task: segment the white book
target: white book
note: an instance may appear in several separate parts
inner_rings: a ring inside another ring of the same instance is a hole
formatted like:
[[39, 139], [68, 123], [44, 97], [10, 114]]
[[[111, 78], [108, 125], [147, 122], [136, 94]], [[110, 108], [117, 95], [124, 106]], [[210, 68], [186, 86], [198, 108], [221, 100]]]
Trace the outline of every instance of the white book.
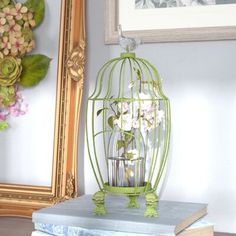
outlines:
[[[31, 236], [48, 236], [52, 235], [57, 236], [80, 236], [84, 235], [95, 236], [113, 235], [117, 235], [126, 236], [132, 236], [136, 234], [131, 233], [127, 233], [107, 231], [88, 230], [84, 231], [82, 228], [81, 231], [68, 231], [64, 234], [63, 235], [63, 230], [57, 230], [52, 234], [48, 234], [44, 232], [38, 231], [34, 231]], [[190, 226], [186, 229], [181, 232], [182, 233], [177, 234], [177, 236], [212, 236], [214, 235], [213, 224], [208, 222], [204, 220], [200, 220]], [[160, 235], [155, 235], [158, 236], [173, 236], [173, 234], [162, 234]], [[144, 236], [149, 236], [146, 234], [137, 234], [135, 235]], [[86, 232], [87, 234], [83, 233]]]

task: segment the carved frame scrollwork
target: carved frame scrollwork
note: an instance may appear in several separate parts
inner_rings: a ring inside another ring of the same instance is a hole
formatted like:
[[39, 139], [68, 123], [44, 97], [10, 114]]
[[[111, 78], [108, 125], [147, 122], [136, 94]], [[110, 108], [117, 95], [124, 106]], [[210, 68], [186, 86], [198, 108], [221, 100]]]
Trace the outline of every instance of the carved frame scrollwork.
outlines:
[[31, 217], [33, 211], [46, 206], [60, 202], [78, 195], [77, 178], [77, 154], [79, 123], [83, 91], [85, 56], [85, 0], [62, 0], [61, 11], [60, 36], [60, 42], [58, 66], [57, 92], [56, 109], [55, 129], [54, 136], [54, 146], [52, 178], [52, 183], [51, 187], [8, 184], [0, 184], [0, 215], [9, 216], [16, 216]]

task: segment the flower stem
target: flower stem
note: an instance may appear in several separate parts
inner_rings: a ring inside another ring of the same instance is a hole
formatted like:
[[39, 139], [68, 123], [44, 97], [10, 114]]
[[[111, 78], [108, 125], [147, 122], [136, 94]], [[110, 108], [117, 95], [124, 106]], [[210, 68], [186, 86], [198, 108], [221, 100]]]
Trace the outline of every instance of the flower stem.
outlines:
[[114, 112], [115, 116], [117, 116], [116, 112], [112, 106], [111, 102], [109, 105], [113, 112]]

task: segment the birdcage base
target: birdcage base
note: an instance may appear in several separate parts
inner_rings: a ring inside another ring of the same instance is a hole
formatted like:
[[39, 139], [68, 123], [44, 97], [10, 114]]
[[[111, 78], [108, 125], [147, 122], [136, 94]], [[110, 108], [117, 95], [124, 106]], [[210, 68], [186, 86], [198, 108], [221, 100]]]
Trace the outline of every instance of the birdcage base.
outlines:
[[140, 206], [137, 202], [137, 197], [139, 196], [131, 195], [129, 196], [127, 197], [129, 197], [129, 201], [126, 207], [129, 208], [139, 208]]
[[141, 195], [145, 195], [146, 205], [146, 209], [144, 213], [145, 218], [146, 217], [157, 217], [158, 215], [157, 209], [158, 201], [158, 197], [156, 193], [152, 192], [151, 184], [147, 183], [146, 182], [144, 186], [138, 187], [117, 187], [111, 186], [107, 183], [105, 183], [104, 186], [104, 191], [99, 191], [94, 194], [92, 199], [96, 207], [95, 206], [94, 212], [93, 210], [94, 215], [103, 215], [107, 214], [107, 211], [105, 207], [105, 194], [108, 193], [118, 195], [126, 195], [129, 199], [129, 200], [126, 206], [128, 208], [138, 208], [140, 207], [137, 201], [137, 198]]
[[105, 193], [101, 191], [99, 191], [94, 194], [92, 199], [96, 207], [95, 208], [93, 212], [94, 215], [106, 215], [107, 213], [105, 206]]
[[146, 210], [144, 214], [145, 217], [158, 217], [157, 207], [158, 203], [158, 196], [154, 192], [152, 193], [148, 193], [145, 195], [146, 203]]
[[104, 191], [108, 193], [121, 195], [134, 196], [138, 196], [142, 194], [144, 194], [151, 191], [152, 190], [151, 185], [152, 184], [148, 183], [145, 182], [143, 186], [127, 187], [114, 186], [110, 186], [109, 183], [105, 183], [104, 186]]

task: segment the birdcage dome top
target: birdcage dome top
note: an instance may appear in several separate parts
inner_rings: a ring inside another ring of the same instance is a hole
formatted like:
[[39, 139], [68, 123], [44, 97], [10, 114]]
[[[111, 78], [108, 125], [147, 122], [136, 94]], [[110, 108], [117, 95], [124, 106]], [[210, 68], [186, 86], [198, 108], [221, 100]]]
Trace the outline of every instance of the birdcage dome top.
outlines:
[[113, 99], [118, 101], [121, 100], [133, 101], [134, 100], [149, 100], [166, 99], [166, 98], [162, 91], [161, 86], [161, 82], [160, 77], [158, 72], [152, 64], [146, 60], [142, 58], [136, 57], [136, 53], [125, 52], [127, 53], [121, 53], [120, 56], [109, 61], [104, 64], [98, 73], [94, 92], [92, 94], [89, 98], [91, 100], [111, 100]]

